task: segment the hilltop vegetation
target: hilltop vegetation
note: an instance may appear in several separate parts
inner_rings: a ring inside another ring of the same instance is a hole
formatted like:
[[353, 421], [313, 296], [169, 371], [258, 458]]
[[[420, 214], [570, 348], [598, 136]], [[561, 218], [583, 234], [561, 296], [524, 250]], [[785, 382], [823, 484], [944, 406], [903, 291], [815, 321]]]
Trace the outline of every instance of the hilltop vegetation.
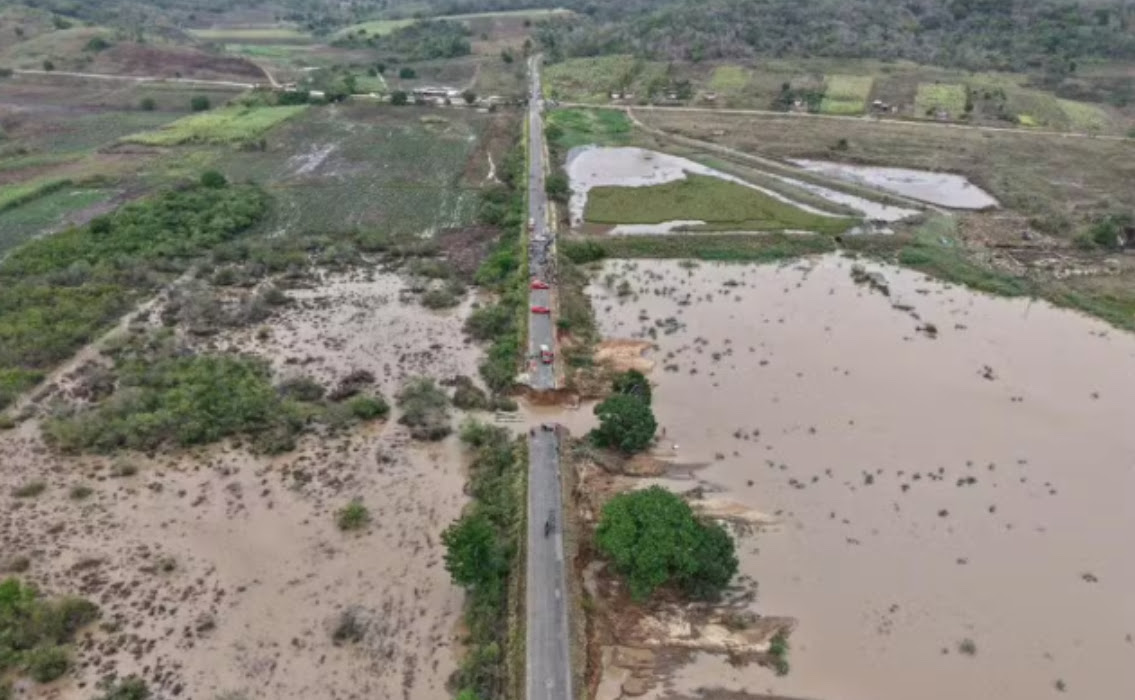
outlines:
[[632, 0], [625, 2], [590, 5], [596, 10], [585, 14], [586, 19], [557, 21], [544, 27], [538, 35], [552, 56], [579, 56], [624, 52], [659, 58], [698, 60], [744, 56], [811, 56], [903, 58], [925, 63], [980, 69], [1026, 70], [1039, 68], [1058, 73], [1074, 72], [1078, 58], [1135, 59], [1135, 8], [1117, 0], [1069, 3], [1050, 0], [914, 0], [900, 4], [875, 0], [744, 0], [664, 1]]

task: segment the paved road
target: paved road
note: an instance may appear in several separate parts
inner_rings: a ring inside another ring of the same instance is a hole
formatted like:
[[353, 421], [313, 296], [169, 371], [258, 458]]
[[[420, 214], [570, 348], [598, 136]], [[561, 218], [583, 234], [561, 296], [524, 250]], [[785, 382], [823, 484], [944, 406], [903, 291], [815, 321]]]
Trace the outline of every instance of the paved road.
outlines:
[[[548, 227], [542, 111], [543, 103], [540, 86], [539, 57], [535, 56], [529, 60], [530, 82], [529, 107], [529, 217], [534, 229], [528, 234], [530, 277], [554, 284], [554, 231]], [[555, 328], [551, 315], [531, 313], [529, 321], [530, 386], [538, 391], [556, 389], [554, 364], [543, 364], [539, 358], [541, 344], [555, 351]], [[551, 307], [551, 293], [547, 290], [530, 290], [530, 306]]]
[[567, 610], [568, 600], [562, 532], [562, 499], [559, 469], [559, 442], [555, 431], [537, 428], [529, 439], [528, 521], [526, 602], [527, 622], [526, 655], [527, 700], [573, 700], [571, 684], [570, 634]]

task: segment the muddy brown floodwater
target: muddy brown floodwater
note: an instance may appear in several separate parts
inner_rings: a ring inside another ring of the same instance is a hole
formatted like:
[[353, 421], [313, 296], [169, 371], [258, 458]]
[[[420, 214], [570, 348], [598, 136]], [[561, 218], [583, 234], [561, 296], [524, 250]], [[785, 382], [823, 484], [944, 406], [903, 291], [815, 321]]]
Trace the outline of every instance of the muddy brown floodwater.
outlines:
[[[709, 464], [694, 477], [712, 494], [778, 516], [780, 524], [738, 540], [741, 571], [759, 581], [758, 612], [798, 617], [785, 678], [753, 665], [735, 668], [723, 657], [704, 655], [676, 670], [651, 697], [715, 690], [848, 700], [1033, 700], [1050, 696], [1097, 700], [1135, 697], [1135, 564], [1129, 541], [1135, 526], [1135, 432], [1130, 428], [1135, 395], [1135, 338], [1095, 320], [1041, 303], [985, 297], [896, 268], [866, 266], [887, 276], [890, 297], [851, 281], [852, 261], [831, 256], [781, 267], [650, 261], [609, 261], [589, 290], [605, 337], [657, 337], [654, 407], [665, 432], [658, 454]], [[629, 280], [637, 294], [619, 298], [614, 290], [621, 278]]]
[[[81, 594], [100, 604], [103, 624], [79, 634], [75, 672], [48, 686], [19, 681], [19, 698], [74, 700], [93, 698], [97, 681], [137, 673], [144, 677], [157, 697], [211, 700], [229, 692], [250, 699], [378, 698], [428, 700], [450, 697], [446, 684], [457, 667], [463, 594], [445, 571], [440, 533], [465, 507], [466, 457], [454, 435], [440, 443], [418, 444], [398, 422], [393, 418], [335, 435], [305, 435], [295, 451], [275, 457], [255, 455], [231, 441], [195, 450], [69, 458], [45, 448], [35, 419], [0, 434], [0, 560], [19, 555], [31, 559], [25, 577], [50, 594]], [[201, 349], [237, 350], [269, 358], [281, 377], [303, 373], [331, 388], [355, 370], [367, 370], [390, 402], [408, 375], [423, 374], [445, 381], [456, 374], [475, 375], [479, 349], [464, 342], [461, 326], [473, 299], [448, 312], [425, 311], [396, 273], [326, 275], [309, 289], [288, 291], [294, 303], [266, 322], [266, 333], [251, 327], [193, 340]], [[371, 522], [360, 532], [342, 533], [335, 527], [336, 512], [352, 499], [360, 499], [370, 511]], [[348, 610], [354, 616], [357, 641], [337, 645], [331, 636]], [[10, 490], [34, 480], [44, 480], [47, 490], [34, 499], [15, 499]], [[83, 501], [69, 496], [69, 489], [82, 483], [93, 490]]]

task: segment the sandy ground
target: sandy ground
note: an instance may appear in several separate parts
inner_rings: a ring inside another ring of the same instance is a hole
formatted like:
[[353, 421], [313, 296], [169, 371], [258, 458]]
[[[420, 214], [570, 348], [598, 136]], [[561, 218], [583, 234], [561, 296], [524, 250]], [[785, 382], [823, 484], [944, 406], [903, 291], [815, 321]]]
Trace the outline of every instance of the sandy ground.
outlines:
[[[295, 452], [274, 458], [252, 456], [232, 443], [179, 454], [62, 458], [43, 447], [35, 420], [0, 435], [0, 553], [32, 558], [26, 577], [51, 593], [81, 593], [101, 605], [104, 625], [82, 635], [75, 674], [17, 697], [89, 698], [98, 679], [139, 672], [162, 697], [214, 698], [223, 692], [241, 691], [247, 698], [448, 698], [445, 683], [455, 669], [462, 595], [444, 570], [439, 534], [463, 507], [464, 460], [455, 438], [429, 446], [413, 443], [393, 420], [334, 439], [306, 437]], [[470, 302], [453, 312], [435, 313], [400, 299], [404, 284], [394, 275], [378, 274], [370, 281], [358, 275], [329, 277], [315, 289], [289, 292], [299, 301], [266, 324], [272, 329], [268, 340], [256, 340], [254, 329], [221, 334], [207, 342], [215, 347], [251, 350], [270, 358], [283, 375], [302, 372], [332, 385], [353, 369], [370, 370], [389, 399], [408, 374], [422, 373], [444, 380], [458, 373], [476, 376], [477, 350], [464, 343], [460, 325]], [[354, 497], [364, 501], [373, 519], [365, 531], [345, 534], [335, 529], [334, 512]], [[366, 628], [359, 644], [335, 646], [330, 636], [343, 611], [351, 608]], [[11, 488], [35, 479], [48, 481], [48, 491], [34, 499], [12, 499]], [[93, 487], [94, 494], [81, 502], [69, 499], [69, 487], [81, 483]], [[111, 471], [128, 463], [138, 468], [135, 476], [113, 477]]]
[[[739, 539], [742, 574], [758, 582], [756, 613], [797, 617], [787, 677], [755, 665], [734, 666], [722, 655], [697, 654], [691, 663], [678, 664], [643, 697], [754, 697], [757, 693], [847, 700], [1113, 698], [1134, 697], [1135, 571], [1128, 540], [1135, 523], [1128, 501], [1135, 484], [1129, 408], [1135, 400], [1135, 338], [1089, 318], [1043, 304], [981, 296], [906, 271], [867, 265], [887, 277], [891, 297], [851, 281], [851, 261], [830, 257], [778, 267], [656, 261], [608, 261], [590, 291], [605, 337], [653, 340], [654, 409], [666, 433], [654, 455], [686, 463], [708, 463], [689, 480], [667, 484], [680, 492], [699, 485], [709, 497], [768, 514], [777, 521]], [[636, 293], [621, 299], [601, 282], [610, 273], [630, 281]], [[961, 652], [965, 639], [974, 641], [975, 654]]]

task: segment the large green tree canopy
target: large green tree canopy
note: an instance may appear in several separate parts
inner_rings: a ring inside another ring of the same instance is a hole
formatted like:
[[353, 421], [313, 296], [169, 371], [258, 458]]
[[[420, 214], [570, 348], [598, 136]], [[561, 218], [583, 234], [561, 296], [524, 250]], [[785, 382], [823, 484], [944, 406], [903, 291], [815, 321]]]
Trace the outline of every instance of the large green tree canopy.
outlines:
[[713, 598], [725, 588], [737, 570], [738, 564], [732, 538], [719, 524], [699, 520], [686, 502], [668, 490], [655, 486], [648, 489], [617, 495], [603, 509], [596, 537], [599, 550], [611, 559], [616, 570], [626, 577], [632, 596], [638, 600], [644, 600], [660, 587], [672, 585], [693, 598]]

